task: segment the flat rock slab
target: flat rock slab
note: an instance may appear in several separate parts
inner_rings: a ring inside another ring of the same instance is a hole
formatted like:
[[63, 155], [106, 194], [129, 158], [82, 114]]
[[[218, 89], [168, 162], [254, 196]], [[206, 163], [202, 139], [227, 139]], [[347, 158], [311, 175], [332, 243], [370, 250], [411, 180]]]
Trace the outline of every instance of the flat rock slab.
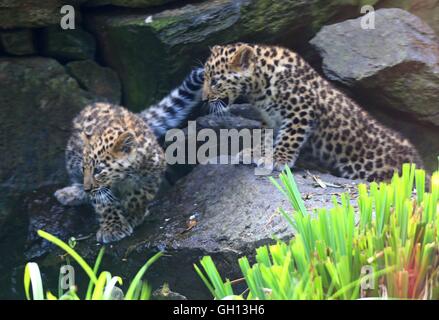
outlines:
[[[165, 249], [166, 255], [160, 259], [150, 272], [148, 278], [156, 287], [167, 281], [172, 289], [190, 298], [207, 297], [202, 284], [194, 271], [193, 266], [203, 255], [211, 255], [218, 264], [220, 271], [230, 278], [239, 276], [237, 259], [244, 255], [252, 255], [255, 249], [261, 245], [274, 242], [273, 238], [290, 239], [295, 233], [277, 210], [281, 207], [290, 212], [291, 207], [288, 201], [265, 176], [254, 176], [254, 167], [241, 165], [199, 165], [191, 173], [181, 180], [153, 203], [150, 209], [152, 213], [145, 223], [135, 231], [133, 236], [107, 247], [104, 268], [131, 278], [137, 270], [154, 252]], [[59, 250], [54, 250], [43, 241], [35, 239], [33, 227], [48, 230], [66, 240], [71, 236], [81, 238], [85, 235], [90, 234], [85, 240], [78, 241], [76, 248], [91, 264], [101, 247], [96, 241], [94, 233], [97, 227], [93, 215], [84, 214], [84, 208], [65, 208], [66, 216], [59, 211], [61, 207], [54, 199], [42, 201], [32, 199], [34, 209], [41, 213], [33, 212], [31, 218], [28, 248], [33, 249], [28, 252], [28, 259], [36, 259], [35, 254], [44, 256], [44, 266], [59, 266]], [[331, 197], [347, 191], [355, 198], [354, 182], [315, 172], [297, 171], [295, 178], [308, 209], [331, 207]], [[318, 175], [324, 182], [340, 186], [323, 189], [317, 185], [311, 175]], [[54, 213], [51, 220], [43, 218], [48, 212]], [[75, 217], [73, 213], [77, 209], [81, 214]]]
[[414, 115], [418, 118], [439, 125], [439, 44], [438, 39], [433, 30], [419, 18], [403, 10], [397, 9], [382, 9], [375, 12], [375, 29], [362, 29], [361, 24], [362, 18], [355, 19], [324, 27], [311, 42], [323, 57], [323, 70], [328, 78], [358, 89], [366, 90], [371, 98], [392, 108], [401, 110]]
[[[176, 250], [183, 248], [190, 248], [203, 249], [206, 253], [232, 249], [238, 252], [245, 252], [248, 246], [252, 250], [258, 243], [272, 239], [273, 234], [279, 238], [289, 238], [293, 235], [293, 231], [279, 214], [278, 209], [283, 208], [290, 212], [291, 206], [285, 196], [279, 192], [266, 176], [255, 176], [255, 167], [240, 165], [203, 165], [197, 167], [152, 207], [153, 217], [163, 221], [159, 228], [158, 235], [155, 240], [160, 247]], [[310, 209], [330, 206], [331, 195], [352, 187], [352, 181], [336, 178], [327, 174], [313, 173], [319, 176], [325, 181], [341, 187], [324, 189], [317, 187], [312, 177], [303, 172], [299, 172], [294, 176], [302, 193], [307, 196], [306, 206]], [[193, 229], [187, 228], [191, 217], [195, 217], [196, 225]]]

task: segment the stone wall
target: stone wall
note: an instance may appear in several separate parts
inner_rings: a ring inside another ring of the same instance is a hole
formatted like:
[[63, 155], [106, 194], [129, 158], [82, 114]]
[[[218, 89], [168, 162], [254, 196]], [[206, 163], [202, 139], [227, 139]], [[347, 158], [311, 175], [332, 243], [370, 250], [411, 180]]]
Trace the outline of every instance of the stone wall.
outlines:
[[[0, 109], [4, 115], [0, 120], [1, 136], [0, 153], [2, 157], [0, 168], [0, 188], [14, 191], [31, 190], [40, 186], [65, 181], [63, 151], [72, 118], [88, 102], [101, 100], [120, 103], [134, 111], [143, 109], [166, 94], [194, 65], [200, 65], [208, 54], [209, 46], [228, 42], [245, 41], [281, 44], [293, 48], [306, 56], [314, 53], [308, 42], [323, 26], [360, 16], [360, 6], [370, 4], [380, 7], [400, 7], [417, 15], [438, 32], [439, 0], [370, 0], [281, 0], [277, 1], [259, 0], [216, 0], [194, 1], [150, 0], [50, 0], [42, 2], [37, 0], [0, 0]], [[60, 8], [66, 4], [74, 5], [76, 14], [76, 30], [63, 30], [58, 26], [61, 18]], [[319, 60], [311, 62], [319, 69]], [[422, 112], [423, 104], [415, 107]], [[433, 124], [433, 134], [438, 132]]]

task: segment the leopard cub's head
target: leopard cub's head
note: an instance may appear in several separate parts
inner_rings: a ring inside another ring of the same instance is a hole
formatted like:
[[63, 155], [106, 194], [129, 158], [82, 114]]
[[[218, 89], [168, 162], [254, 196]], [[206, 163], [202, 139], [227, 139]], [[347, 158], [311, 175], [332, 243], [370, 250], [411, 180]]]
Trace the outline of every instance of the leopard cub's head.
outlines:
[[134, 133], [121, 127], [108, 126], [104, 130], [94, 133], [90, 136], [82, 135], [84, 141], [83, 162], [84, 188], [86, 192], [95, 193], [100, 193], [111, 188], [111, 186], [129, 176], [131, 172], [135, 171], [136, 163], [136, 150], [138, 142]]
[[205, 64], [205, 77], [203, 89], [203, 100], [208, 101], [215, 106], [216, 103], [224, 107], [229, 105], [235, 101], [239, 96], [246, 96], [251, 93], [255, 79], [254, 74], [256, 56], [253, 46], [241, 43], [222, 46], [216, 46], [211, 49], [211, 54]]

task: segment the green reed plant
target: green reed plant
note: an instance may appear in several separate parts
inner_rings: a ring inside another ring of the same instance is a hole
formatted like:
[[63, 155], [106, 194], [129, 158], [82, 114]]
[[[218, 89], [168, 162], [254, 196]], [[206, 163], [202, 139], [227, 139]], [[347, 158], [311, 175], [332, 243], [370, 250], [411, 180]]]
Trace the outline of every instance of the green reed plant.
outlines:
[[[87, 291], [84, 297], [85, 300], [111, 300], [116, 286], [124, 284], [122, 278], [118, 276], [112, 276], [110, 272], [106, 271], [98, 272], [105, 251], [104, 246], [100, 251], [97, 257], [93, 268], [68, 244], [54, 236], [42, 230], [38, 230], [38, 235], [56, 245], [63, 250], [72, 258], [77, 262], [89, 278], [89, 282]], [[61, 286], [59, 282], [59, 292], [58, 297], [51, 293], [50, 291], [44, 292], [43, 282], [38, 264], [30, 262], [25, 265], [24, 280], [24, 287], [27, 300], [38, 300], [80, 300], [76, 286], [72, 286], [66, 293], [62, 293]], [[149, 268], [163, 253], [159, 252], [149, 259], [132, 280], [124, 296], [124, 300], [149, 300], [151, 293], [151, 288], [148, 283], [142, 280], [143, 276]]]
[[311, 216], [307, 211], [289, 167], [279, 175], [279, 181], [271, 180], [274, 184], [289, 200], [293, 209], [291, 214], [281, 209], [281, 213], [296, 231], [295, 237], [288, 243], [280, 242], [270, 246], [264, 246], [256, 250], [256, 261], [252, 266], [246, 257], [239, 259], [239, 265], [248, 289], [237, 297], [228, 279], [224, 283], [210, 257], [204, 257], [201, 261], [201, 269], [196, 266], [196, 270], [215, 298], [236, 297], [250, 299], [350, 299], [373, 298], [428, 299], [439, 299], [439, 203], [439, 171], [432, 175], [428, 193], [425, 187], [426, 173], [422, 170], [417, 170], [415, 165], [405, 164], [402, 169], [401, 175], [395, 174], [390, 183], [372, 183], [368, 186], [364, 184], [359, 184], [356, 209], [347, 194], [343, 194], [339, 200], [333, 197], [332, 209], [316, 209]]

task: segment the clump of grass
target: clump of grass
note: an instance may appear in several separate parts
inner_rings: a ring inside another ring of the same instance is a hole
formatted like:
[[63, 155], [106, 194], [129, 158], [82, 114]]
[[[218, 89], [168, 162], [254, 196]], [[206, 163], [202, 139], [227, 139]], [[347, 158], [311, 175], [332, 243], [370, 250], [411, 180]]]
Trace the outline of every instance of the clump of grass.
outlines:
[[374, 298], [421, 299], [439, 299], [439, 171], [433, 174], [428, 193], [425, 187], [425, 171], [416, 169], [416, 165], [403, 165], [401, 176], [396, 173], [390, 183], [372, 183], [368, 186], [362, 183], [358, 187], [357, 209], [352, 205], [348, 194], [343, 194], [339, 200], [333, 197], [333, 207], [329, 209], [320, 209], [315, 211], [313, 216], [307, 212], [291, 171], [287, 168], [280, 174], [279, 181], [271, 180], [289, 200], [293, 209], [292, 213], [281, 210], [282, 215], [296, 231], [296, 235], [289, 243], [279, 242], [273, 245], [260, 247], [256, 251], [256, 261], [252, 266], [246, 257], [239, 259], [239, 265], [248, 289], [243, 293], [236, 295], [229, 280], [223, 281], [210, 257], [204, 257], [201, 261], [201, 268], [195, 266], [196, 271], [216, 299], [231, 297], [250, 299], [347, 299]]
[[[123, 284], [122, 278], [118, 276], [112, 276], [110, 272], [104, 271], [98, 273], [104, 252], [104, 248], [101, 249], [97, 257], [93, 268], [68, 244], [54, 236], [42, 230], [38, 230], [38, 235], [58, 246], [77, 262], [89, 278], [89, 283], [87, 291], [84, 297], [85, 300], [112, 300], [114, 293], [118, 286]], [[61, 286], [59, 282], [59, 292], [58, 297], [51, 293], [50, 291], [44, 292], [43, 282], [38, 264], [30, 262], [25, 265], [24, 280], [24, 285], [26, 297], [29, 300], [33, 299], [36, 300], [80, 300], [76, 286], [71, 286], [67, 292], [62, 293]], [[159, 252], [147, 261], [143, 267], [138, 272], [131, 282], [126, 293], [122, 295], [125, 300], [148, 300], [151, 295], [151, 288], [148, 283], [142, 280], [144, 275], [148, 269], [163, 253]]]

